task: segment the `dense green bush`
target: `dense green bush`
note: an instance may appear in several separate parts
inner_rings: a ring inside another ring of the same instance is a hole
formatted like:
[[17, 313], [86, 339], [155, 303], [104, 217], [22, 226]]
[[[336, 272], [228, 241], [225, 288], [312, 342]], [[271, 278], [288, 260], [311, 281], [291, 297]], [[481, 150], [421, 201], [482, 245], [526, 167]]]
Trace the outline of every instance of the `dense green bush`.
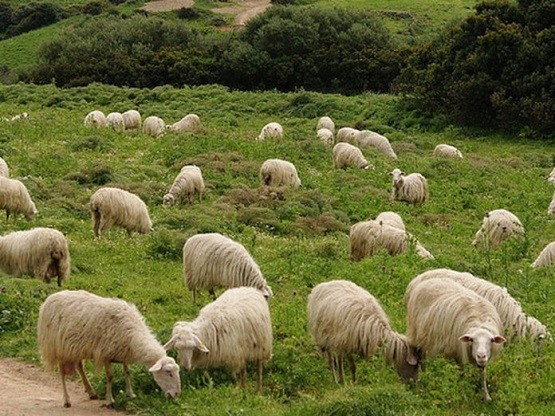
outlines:
[[[5, 28], [5, 37], [11, 37], [42, 27], [49, 25], [65, 18], [66, 16], [64, 9], [57, 4], [44, 2], [31, 2], [12, 11], [11, 16], [10, 25]], [[5, 26], [5, 23], [1, 23], [0, 25]], [[7, 12], [8, 8], [3, 8]]]

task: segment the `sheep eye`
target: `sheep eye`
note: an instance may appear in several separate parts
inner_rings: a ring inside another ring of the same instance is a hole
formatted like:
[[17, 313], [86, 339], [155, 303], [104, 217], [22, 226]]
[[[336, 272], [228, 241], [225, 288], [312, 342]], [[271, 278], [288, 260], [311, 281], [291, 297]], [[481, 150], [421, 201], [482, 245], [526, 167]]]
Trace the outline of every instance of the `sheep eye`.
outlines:
[[170, 378], [173, 378], [173, 373], [172, 372], [168, 370], [168, 374]]

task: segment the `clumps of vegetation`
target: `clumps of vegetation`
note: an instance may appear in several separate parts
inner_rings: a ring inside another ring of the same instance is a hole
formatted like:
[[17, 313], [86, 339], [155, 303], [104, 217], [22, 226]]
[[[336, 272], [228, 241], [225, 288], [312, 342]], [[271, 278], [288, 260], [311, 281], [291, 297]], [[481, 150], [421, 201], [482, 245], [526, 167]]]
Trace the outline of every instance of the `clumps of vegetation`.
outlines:
[[59, 4], [48, 2], [31, 2], [17, 7], [5, 0], [0, 3], [0, 34], [3, 33], [3, 38], [8, 38], [36, 29], [52, 24], [67, 17], [65, 10]]
[[162, 229], [155, 233], [150, 233], [149, 238], [149, 246], [147, 250], [147, 256], [152, 259], [166, 259], [180, 261], [182, 260], [182, 256], [183, 246], [189, 236], [182, 232], [171, 230], [166, 230]]
[[114, 180], [114, 175], [113, 170], [109, 167], [100, 165], [89, 169], [83, 169], [78, 172], [71, 173], [65, 176], [64, 179], [74, 181], [81, 185], [104, 185]]

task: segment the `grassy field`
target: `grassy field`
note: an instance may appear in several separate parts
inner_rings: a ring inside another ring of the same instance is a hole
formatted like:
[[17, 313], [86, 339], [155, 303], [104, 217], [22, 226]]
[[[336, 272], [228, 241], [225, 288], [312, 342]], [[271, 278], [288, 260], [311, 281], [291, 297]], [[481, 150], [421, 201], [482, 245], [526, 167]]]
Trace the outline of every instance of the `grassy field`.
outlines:
[[[378, 297], [397, 331], [405, 331], [405, 314], [402, 299], [406, 285], [415, 275], [432, 268], [447, 267], [472, 273], [507, 287], [527, 311], [552, 329], [555, 324], [553, 269], [533, 270], [529, 265], [555, 234], [555, 221], [545, 214], [554, 190], [545, 179], [555, 163], [555, 143], [465, 131], [402, 109], [394, 96], [367, 95], [348, 97], [302, 92], [286, 94], [230, 92], [218, 86], [178, 89], [163, 87], [147, 90], [94, 85], [84, 88], [60, 90], [52, 86], [0, 85], [0, 120], [27, 110], [31, 119], [16, 123], [0, 122], [0, 155], [10, 164], [11, 176], [23, 180], [40, 210], [35, 220], [0, 221], [0, 233], [46, 225], [67, 233], [72, 259], [72, 275], [64, 284], [64, 289], [85, 289], [100, 295], [121, 297], [136, 304], [161, 342], [168, 340], [174, 321], [194, 319], [200, 307], [211, 300], [205, 292], [196, 306], [182, 279], [181, 250], [186, 238], [200, 232], [221, 232], [242, 243], [256, 259], [275, 294], [270, 303], [274, 337], [274, 356], [265, 369], [263, 394], [256, 394], [252, 368], [246, 390], [239, 389], [226, 370], [182, 372], [182, 394], [178, 401], [165, 401], [144, 366], [132, 366], [136, 400], [118, 393], [123, 387], [123, 377], [118, 367], [114, 388], [117, 409], [145, 414], [360, 415], [551, 414], [555, 401], [555, 349], [551, 343], [539, 354], [527, 342], [511, 342], [489, 369], [492, 404], [480, 402], [477, 370], [469, 365], [462, 376], [454, 363], [441, 359], [429, 360], [418, 384], [411, 388], [402, 385], [393, 370], [385, 365], [380, 355], [359, 363], [359, 381], [335, 386], [322, 358], [316, 351], [306, 328], [306, 297], [315, 284], [334, 279], [350, 279]], [[0, 354], [40, 364], [35, 333], [38, 308], [45, 298], [59, 288], [31, 278], [14, 278], [0, 276]], [[349, 260], [348, 229], [355, 222], [371, 218], [388, 209], [401, 213], [407, 227], [437, 259], [426, 262], [410, 252], [393, 258], [383, 253], [355, 264]], [[333, 170], [330, 149], [317, 141], [315, 133], [316, 120], [323, 115], [330, 115], [338, 125], [372, 129], [387, 135], [400, 159], [393, 161], [366, 148], [364, 152], [376, 170]], [[92, 193], [102, 185], [120, 186], [139, 195], [147, 203], [156, 232], [128, 237], [124, 230], [112, 229], [106, 237], [94, 239], [87, 204]], [[156, 140], [137, 132], [93, 131], [82, 126], [83, 117], [91, 110], [121, 111], [137, 107], [143, 116], [157, 115], [170, 123], [193, 111], [200, 116], [204, 127], [199, 134], [183, 135], [169, 132]], [[477, 252], [470, 244], [485, 212], [498, 208], [508, 208], [520, 218], [527, 230], [525, 242], [510, 244], [495, 252]], [[201, 167], [208, 188], [203, 202], [166, 208], [160, 202], [182, 165], [191, 162]], [[427, 176], [430, 186], [430, 201], [419, 207], [389, 200], [390, 186], [388, 172], [396, 167]], [[276, 156], [295, 163], [304, 186], [297, 190], [282, 190], [273, 196], [259, 186], [258, 171], [263, 161]], [[286, 131], [283, 141], [255, 142], [260, 128], [269, 121], [279, 121]], [[444, 142], [457, 146], [465, 156], [462, 160], [436, 160], [430, 155], [436, 144]], [[105, 385], [103, 372], [90, 367], [93, 383], [103, 395]]]

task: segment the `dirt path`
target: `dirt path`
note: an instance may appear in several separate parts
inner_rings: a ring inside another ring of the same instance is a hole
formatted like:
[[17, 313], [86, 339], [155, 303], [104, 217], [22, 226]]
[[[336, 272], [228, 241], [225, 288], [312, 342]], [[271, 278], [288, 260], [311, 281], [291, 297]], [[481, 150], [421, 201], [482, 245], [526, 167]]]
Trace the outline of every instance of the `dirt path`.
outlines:
[[72, 381], [67, 383], [68, 391], [72, 404], [71, 408], [66, 409], [62, 408], [62, 389], [60, 379], [54, 374], [46, 373], [33, 365], [9, 358], [0, 360], [0, 416], [119, 416], [124, 414], [114, 410], [102, 407], [103, 401], [89, 400], [80, 381]]
[[225, 14], [231, 14], [235, 15], [235, 24], [238, 26], [244, 26], [247, 21], [251, 18], [256, 16], [266, 10], [270, 5], [270, 0], [238, 0], [237, 3], [231, 6], [227, 7], [213, 9], [214, 12]]
[[186, 7], [192, 7], [194, 4], [194, 0], [158, 0], [156, 1], [152, 1], [145, 4], [141, 9], [147, 11], [154, 12], [158, 12], [169, 11], [178, 9]]

